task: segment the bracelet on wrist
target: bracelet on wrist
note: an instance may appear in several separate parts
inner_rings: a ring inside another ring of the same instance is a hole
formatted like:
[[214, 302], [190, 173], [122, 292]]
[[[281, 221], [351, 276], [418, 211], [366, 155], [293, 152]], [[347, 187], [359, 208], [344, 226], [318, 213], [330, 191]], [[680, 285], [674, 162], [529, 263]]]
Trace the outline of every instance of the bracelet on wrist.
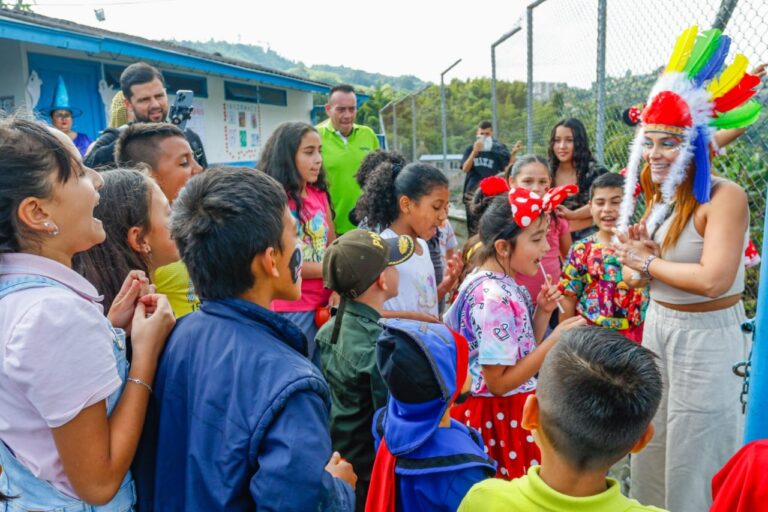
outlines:
[[649, 267], [650, 265], [657, 257], [658, 256], [652, 254], [648, 256], [647, 256], [643, 263], [641, 271], [641, 273], [649, 279], [653, 279], [649, 271]]
[[140, 379], [136, 378], [132, 378], [128, 377], [126, 380], [127, 382], [131, 382], [145, 387], [149, 392], [151, 395], [153, 392], [153, 390], [151, 386], [145, 382]]

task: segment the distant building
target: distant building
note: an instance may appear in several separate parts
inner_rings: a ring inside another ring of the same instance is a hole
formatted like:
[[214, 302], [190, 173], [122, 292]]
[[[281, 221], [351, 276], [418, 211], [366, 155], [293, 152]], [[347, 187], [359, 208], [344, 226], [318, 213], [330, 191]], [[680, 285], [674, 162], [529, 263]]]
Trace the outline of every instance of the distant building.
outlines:
[[567, 88], [567, 83], [539, 82], [533, 82], [533, 96], [535, 100], [540, 101], [548, 101], [553, 93], [557, 90]]
[[28, 12], [19, 12], [0, 7], [0, 109], [11, 110], [24, 106], [40, 111], [50, 108], [54, 87], [60, 75], [68, 87], [71, 105], [82, 110], [83, 115], [74, 119], [73, 129], [94, 138], [105, 128], [113, 95], [119, 90], [119, 76], [126, 66], [137, 61], [145, 61], [159, 68], [165, 77], [171, 104], [176, 90], [189, 89], [194, 92], [194, 112], [187, 126], [195, 130], [203, 139], [209, 163], [255, 165], [265, 142], [277, 125], [287, 120], [313, 122], [313, 93], [325, 93], [331, 88], [328, 84], [270, 69], [254, 64], [186, 48], [178, 45], [112, 32]]

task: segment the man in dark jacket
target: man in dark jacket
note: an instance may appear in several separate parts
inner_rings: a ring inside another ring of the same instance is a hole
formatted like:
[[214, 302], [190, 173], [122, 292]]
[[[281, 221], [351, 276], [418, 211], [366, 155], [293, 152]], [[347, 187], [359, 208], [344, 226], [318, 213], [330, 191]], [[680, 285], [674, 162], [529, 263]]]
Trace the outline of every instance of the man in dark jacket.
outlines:
[[[120, 84], [128, 110], [133, 114], [135, 122], [152, 123], [158, 123], [165, 122], [169, 111], [168, 100], [164, 79], [159, 70], [143, 62], [137, 62], [125, 68], [120, 77]], [[98, 169], [114, 168], [116, 165], [114, 152], [115, 144], [125, 126], [117, 128], [111, 128], [104, 131], [84, 158], [84, 163], [91, 168]], [[184, 134], [192, 149], [196, 161], [204, 170], [208, 165], [201, 139], [193, 130], [185, 129]]]
[[477, 127], [476, 141], [467, 147], [462, 157], [461, 166], [462, 171], [466, 174], [464, 183], [463, 196], [466, 209], [467, 228], [470, 236], [477, 232], [477, 220], [470, 210], [471, 201], [481, 179], [501, 173], [510, 162], [511, 155], [507, 146], [494, 139], [492, 124], [488, 121], [481, 121]]
[[268, 309], [273, 299], [295, 300], [300, 296], [302, 256], [295, 226], [282, 186], [266, 174], [246, 168], [221, 168], [191, 178], [173, 205], [172, 235], [203, 303], [200, 309], [179, 321], [161, 356], [155, 383], [156, 411], [152, 411], [145, 433], [154, 445], [154, 474], [148, 489], [142, 477], [137, 476], [141, 510], [282, 511], [353, 510], [355, 477], [351, 465], [332, 452], [329, 428], [330, 391], [319, 370], [306, 358], [307, 342], [299, 328]]

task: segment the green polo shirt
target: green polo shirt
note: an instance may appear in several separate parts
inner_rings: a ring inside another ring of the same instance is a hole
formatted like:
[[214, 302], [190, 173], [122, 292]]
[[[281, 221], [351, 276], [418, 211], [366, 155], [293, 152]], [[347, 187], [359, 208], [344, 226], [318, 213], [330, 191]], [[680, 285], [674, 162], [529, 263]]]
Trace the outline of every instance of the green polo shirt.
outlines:
[[337, 236], [356, 228], [349, 220], [349, 214], [355, 205], [362, 192], [354, 178], [362, 161], [368, 153], [379, 148], [379, 141], [372, 129], [366, 126], [354, 124], [351, 133], [345, 138], [333, 128], [328, 119], [316, 127], [321, 137], [323, 164], [328, 177], [330, 194], [335, 214], [334, 223]]
[[386, 405], [388, 392], [377, 368], [375, 353], [376, 342], [383, 329], [377, 323], [381, 316], [374, 309], [362, 303], [348, 299], [337, 341], [333, 346], [330, 341], [336, 316], [321, 327], [315, 338], [320, 353], [322, 370], [330, 388], [332, 401], [330, 420], [330, 430], [333, 448], [351, 462], [359, 479], [364, 482], [369, 482], [375, 456], [373, 435], [371, 429], [374, 412]]

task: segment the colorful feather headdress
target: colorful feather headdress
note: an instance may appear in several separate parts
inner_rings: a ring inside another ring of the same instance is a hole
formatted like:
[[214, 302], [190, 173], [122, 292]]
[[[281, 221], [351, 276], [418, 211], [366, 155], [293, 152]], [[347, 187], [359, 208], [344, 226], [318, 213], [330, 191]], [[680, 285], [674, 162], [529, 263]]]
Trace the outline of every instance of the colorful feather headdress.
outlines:
[[634, 209], [634, 196], [642, 155], [644, 135], [645, 131], [659, 131], [676, 135], [682, 139], [680, 154], [671, 167], [669, 174], [661, 188], [662, 201], [655, 205], [646, 222], [651, 232], [664, 218], [678, 186], [684, 179], [691, 160], [695, 161], [696, 169], [693, 191], [698, 203], [705, 203], [710, 200], [711, 174], [709, 157], [711, 136], [715, 129], [739, 128], [749, 126], [759, 118], [761, 108], [759, 103], [751, 99], [757, 92], [755, 88], [760, 82], [760, 78], [746, 73], [748, 62], [744, 55], [737, 54], [730, 65], [724, 67], [731, 40], [716, 28], [699, 33], [697, 26], [691, 26], [680, 35], [664, 72], [653, 88], [640, 117], [642, 125], [631, 146], [618, 230], [626, 232]]

